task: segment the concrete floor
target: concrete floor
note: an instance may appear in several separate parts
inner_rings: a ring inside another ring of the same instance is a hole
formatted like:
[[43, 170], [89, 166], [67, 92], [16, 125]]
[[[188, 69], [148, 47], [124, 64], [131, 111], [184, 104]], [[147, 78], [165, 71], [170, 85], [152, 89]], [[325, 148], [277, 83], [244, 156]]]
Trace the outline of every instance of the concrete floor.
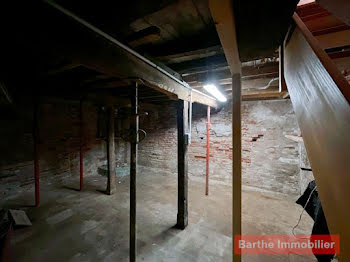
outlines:
[[[78, 179], [68, 179], [60, 184], [41, 183], [41, 204], [39, 208], [28, 207], [34, 203], [32, 191], [25, 192], [3, 203], [7, 207], [22, 208], [26, 206], [27, 213], [33, 224], [33, 227], [18, 229], [14, 232], [10, 251], [11, 261], [89, 262], [104, 261], [128, 261], [129, 207], [129, 194], [128, 177], [118, 178], [117, 193], [110, 197], [98, 191], [105, 189], [106, 178], [99, 176], [90, 176], [85, 178], [85, 189], [82, 193], [75, 190], [78, 186]], [[204, 181], [190, 180], [189, 187], [189, 226], [183, 231], [174, 228], [177, 212], [177, 177], [144, 169], [139, 174], [137, 183], [138, 195], [137, 219], [138, 225], [138, 261], [162, 262], [231, 261], [231, 186], [216, 184], [211, 185], [209, 197], [204, 196]], [[243, 195], [243, 234], [290, 234], [291, 229], [298, 219], [301, 208], [293, 203], [294, 199], [287, 200], [278, 195], [244, 190]], [[257, 261], [317, 261], [311, 256], [267, 256], [247, 255], [242, 258], [244, 262]], [[312, 221], [306, 214], [297, 232], [306, 234], [311, 231]]]

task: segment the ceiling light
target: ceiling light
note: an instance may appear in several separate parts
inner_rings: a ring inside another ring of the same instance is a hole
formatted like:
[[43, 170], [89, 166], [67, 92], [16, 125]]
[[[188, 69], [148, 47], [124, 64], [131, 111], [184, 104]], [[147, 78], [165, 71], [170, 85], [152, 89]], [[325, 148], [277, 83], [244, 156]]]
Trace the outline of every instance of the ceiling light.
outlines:
[[219, 101], [222, 102], [226, 102], [227, 100], [227, 99], [218, 89], [215, 85], [212, 84], [208, 84], [203, 86], [205, 90], [211, 94], [213, 96]]

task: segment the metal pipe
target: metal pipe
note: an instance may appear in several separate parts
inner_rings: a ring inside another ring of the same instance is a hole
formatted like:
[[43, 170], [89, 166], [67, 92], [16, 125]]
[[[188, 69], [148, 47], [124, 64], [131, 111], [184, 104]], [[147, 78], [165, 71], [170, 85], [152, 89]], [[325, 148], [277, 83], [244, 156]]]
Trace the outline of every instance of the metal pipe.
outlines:
[[38, 138], [38, 116], [37, 118], [38, 112], [38, 104], [35, 98], [34, 100], [33, 115], [33, 134], [34, 154], [34, 169], [35, 189], [35, 206], [39, 206], [40, 202], [40, 178], [39, 161], [39, 157]]
[[208, 106], [207, 109], [207, 121], [206, 125], [207, 131], [207, 137], [206, 158], [206, 191], [205, 193], [208, 197], [209, 193], [209, 170], [210, 152], [210, 106]]
[[83, 189], [83, 104], [81, 100], [80, 103], [80, 156], [80, 191], [84, 190]]

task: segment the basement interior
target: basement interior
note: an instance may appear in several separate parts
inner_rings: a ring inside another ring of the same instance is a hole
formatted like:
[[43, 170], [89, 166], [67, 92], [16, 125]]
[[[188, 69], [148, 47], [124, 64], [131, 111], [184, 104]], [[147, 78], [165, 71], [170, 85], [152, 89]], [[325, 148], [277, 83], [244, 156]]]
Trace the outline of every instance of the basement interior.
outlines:
[[[250, 0], [132, 0], [126, 1], [39, 0], [35, 1], [7, 1], [1, 3], [0, 116], [0, 262], [97, 262], [127, 261], [166, 262], [249, 262], [254, 261], [269, 262], [350, 261], [350, 160], [350, 2], [345, 0]], [[263, 246], [264, 241], [311, 241], [320, 238], [335, 243], [335, 248], [327, 249], [285, 247], [281, 249]], [[248, 248], [248, 240], [255, 241], [262, 247]]]

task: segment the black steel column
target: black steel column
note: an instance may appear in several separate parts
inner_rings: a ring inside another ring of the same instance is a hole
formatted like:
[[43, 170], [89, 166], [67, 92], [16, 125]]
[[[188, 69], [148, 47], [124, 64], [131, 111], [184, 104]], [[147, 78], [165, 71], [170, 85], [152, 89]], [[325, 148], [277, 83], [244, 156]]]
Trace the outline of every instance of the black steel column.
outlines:
[[138, 87], [136, 82], [135, 84], [135, 90], [134, 95], [131, 99], [131, 105], [132, 107], [130, 127], [131, 132], [130, 137], [131, 137], [130, 152], [131, 157], [130, 160], [130, 262], [136, 262], [136, 230], [137, 226], [136, 221], [136, 184], [137, 166], [138, 144], [137, 146], [138, 140], [139, 123], [138, 110]]
[[115, 110], [114, 105], [109, 105], [107, 110], [108, 112], [108, 124], [107, 128], [108, 132], [107, 137], [107, 155], [108, 177], [106, 193], [109, 195], [115, 194], [116, 190], [116, 178], [115, 151], [115, 143], [114, 139], [115, 135], [114, 129]]

